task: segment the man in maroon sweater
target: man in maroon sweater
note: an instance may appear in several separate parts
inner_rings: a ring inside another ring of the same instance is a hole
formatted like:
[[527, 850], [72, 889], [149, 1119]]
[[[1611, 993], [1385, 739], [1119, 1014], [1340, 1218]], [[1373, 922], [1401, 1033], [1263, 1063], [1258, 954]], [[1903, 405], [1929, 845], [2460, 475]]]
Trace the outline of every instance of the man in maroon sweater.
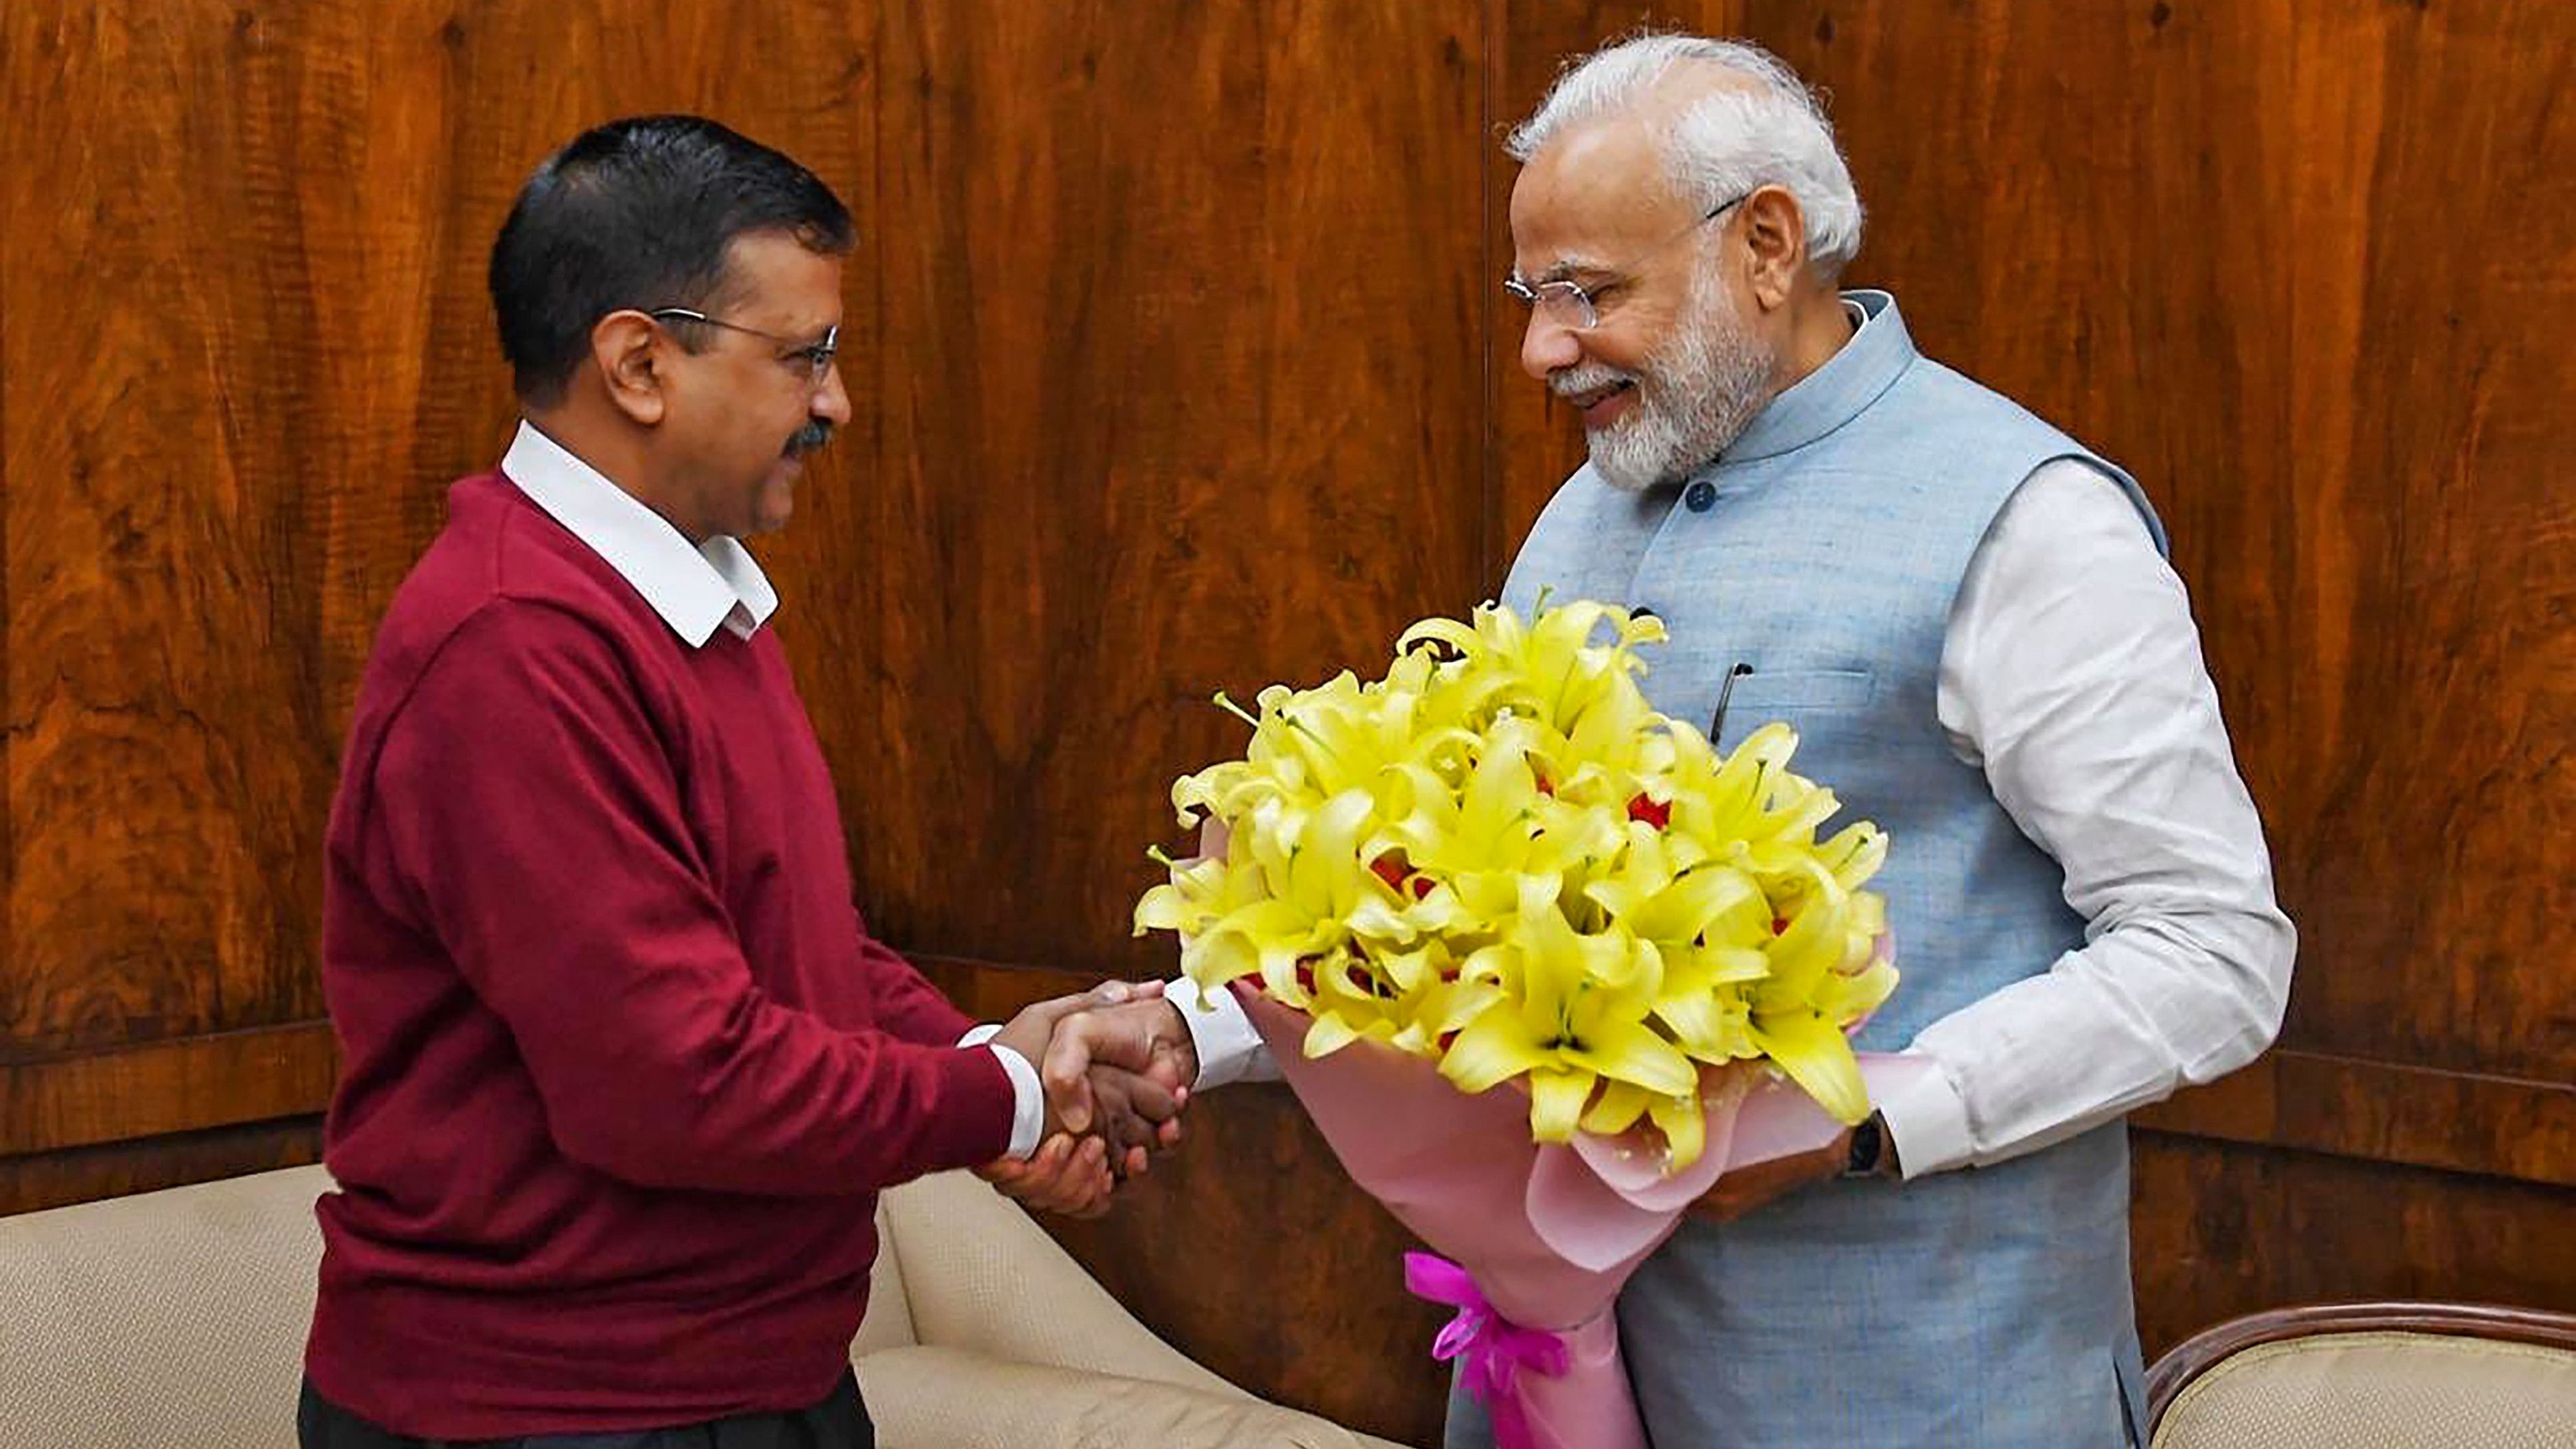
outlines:
[[325, 1246], [300, 1424], [307, 1449], [428, 1444], [849, 1446], [872, 1442], [846, 1356], [866, 1301], [875, 1190], [935, 1170], [978, 1166], [1042, 1205], [1088, 1209], [1107, 1193], [1109, 1147], [1065, 1139], [1114, 1107], [1122, 1159], [1176, 1113], [1177, 1092], [1087, 1063], [1101, 1042], [1074, 997], [978, 1030], [857, 919], [834, 791], [769, 621], [778, 599], [739, 539], [786, 522], [800, 463], [850, 411], [834, 362], [850, 218], [827, 186], [791, 160], [702, 119], [653, 116], [589, 131], [543, 165], [522, 191], [491, 255], [490, 286], [526, 419], [498, 469], [454, 484], [448, 525], [393, 600], [360, 687], [328, 840], [323, 978], [345, 1065], [326, 1134], [337, 1190], [319, 1203]]

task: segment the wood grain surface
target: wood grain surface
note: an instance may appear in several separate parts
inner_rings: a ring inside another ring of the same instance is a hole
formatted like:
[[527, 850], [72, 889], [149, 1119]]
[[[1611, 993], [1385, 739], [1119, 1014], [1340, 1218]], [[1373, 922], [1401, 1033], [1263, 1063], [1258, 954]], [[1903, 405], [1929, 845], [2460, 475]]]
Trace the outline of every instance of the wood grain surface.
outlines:
[[[527, 168], [583, 125], [636, 110], [697, 109], [801, 156], [841, 190], [860, 223], [842, 361], [858, 414], [763, 554], [787, 600], [778, 622], [840, 785], [868, 917], [982, 1012], [1168, 958], [1125, 928], [1172, 776], [1230, 751], [1238, 733], [1207, 697], [1372, 662], [1404, 622], [1481, 599], [1582, 445], [1575, 422], [1518, 372], [1499, 132], [1534, 104], [1564, 55], [1647, 20], [1751, 36], [1827, 87], [1871, 224], [1852, 282], [1894, 289], [1924, 350], [2019, 399], [2136, 471], [2166, 516], [2303, 948], [2284, 1047], [2251, 1071], [2142, 1115], [2136, 1181], [2140, 1315], [2151, 1350], [2231, 1314], [2319, 1297], [2483, 1297], [2547, 1308], [2576, 1304], [2576, 831], [2576, 512], [2553, 446], [2572, 380], [2553, 322], [2576, 288], [2574, 9], [2554, 3], [1734, 0], [1653, 6], [1570, 0], [671, 1], [33, 0], [0, 8], [0, 91], [14, 160], [0, 175], [0, 885], [0, 1212], [311, 1159], [330, 1070], [314, 973], [321, 834], [348, 705], [376, 616], [441, 519], [446, 481], [493, 459], [513, 419], [481, 280], [488, 240]], [[1401, 1232], [1347, 1183], [1284, 1095], [1250, 1088], [1203, 1103], [1191, 1141], [1111, 1220], [1056, 1231], [1151, 1327], [1245, 1385], [1411, 1443], [1436, 1433], [1440, 1377], [1419, 1354], [1432, 1314], [1395, 1283]]]

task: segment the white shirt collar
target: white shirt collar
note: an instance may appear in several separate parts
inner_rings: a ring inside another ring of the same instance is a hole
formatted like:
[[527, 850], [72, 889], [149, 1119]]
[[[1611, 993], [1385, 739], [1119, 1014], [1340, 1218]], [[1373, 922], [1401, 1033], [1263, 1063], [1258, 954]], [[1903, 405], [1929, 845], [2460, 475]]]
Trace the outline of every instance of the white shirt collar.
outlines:
[[502, 462], [502, 471], [517, 488], [617, 571], [691, 647], [703, 647], [718, 626], [747, 639], [775, 612], [779, 598], [760, 567], [735, 537], [718, 535], [695, 547], [667, 521], [524, 419]]

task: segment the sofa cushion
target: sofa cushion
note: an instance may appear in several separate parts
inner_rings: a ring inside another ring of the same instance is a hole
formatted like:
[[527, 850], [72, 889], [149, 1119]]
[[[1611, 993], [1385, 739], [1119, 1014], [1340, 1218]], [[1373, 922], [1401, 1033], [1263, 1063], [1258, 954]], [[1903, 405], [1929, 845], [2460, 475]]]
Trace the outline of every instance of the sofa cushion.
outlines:
[[0, 1220], [0, 1449], [59, 1449], [63, 1446], [187, 1445], [192, 1449], [286, 1449], [294, 1443], [295, 1405], [321, 1247], [313, 1203], [331, 1184], [321, 1167], [281, 1171]]

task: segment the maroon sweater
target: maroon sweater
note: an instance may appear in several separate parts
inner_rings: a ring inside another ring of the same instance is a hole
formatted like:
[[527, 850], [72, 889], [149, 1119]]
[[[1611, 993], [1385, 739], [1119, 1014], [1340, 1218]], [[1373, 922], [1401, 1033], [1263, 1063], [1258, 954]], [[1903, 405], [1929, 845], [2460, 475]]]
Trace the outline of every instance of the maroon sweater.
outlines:
[[307, 1372], [324, 1397], [401, 1433], [448, 1439], [643, 1428], [809, 1404], [830, 1392], [865, 1306], [875, 1188], [1004, 1155], [1012, 1132], [1013, 1086], [991, 1051], [953, 1045], [972, 1023], [863, 928], [854, 911], [841, 825], [826, 768], [772, 632], [689, 647], [606, 562], [494, 472], [455, 485], [449, 524], [393, 600], [362, 681], [328, 838], [323, 977], [344, 1067], [327, 1126], [326, 1160], [342, 1190], [319, 1204], [325, 1248]]

